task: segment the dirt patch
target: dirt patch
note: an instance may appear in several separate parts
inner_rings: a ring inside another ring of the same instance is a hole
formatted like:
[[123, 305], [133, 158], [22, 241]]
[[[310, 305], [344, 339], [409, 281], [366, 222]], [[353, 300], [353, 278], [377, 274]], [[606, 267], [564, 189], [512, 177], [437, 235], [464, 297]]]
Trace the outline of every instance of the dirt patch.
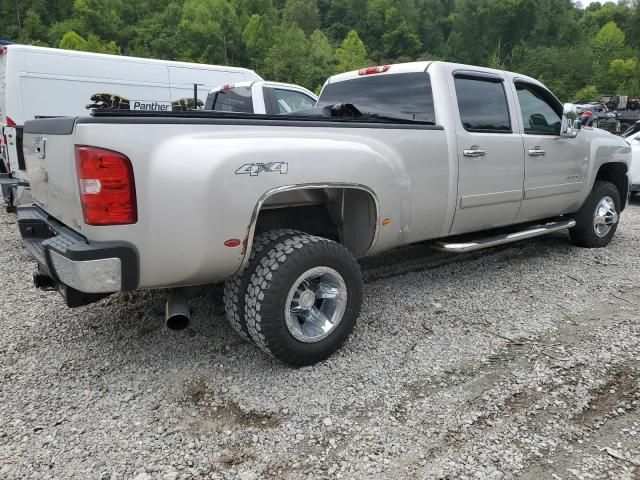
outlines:
[[585, 408], [576, 418], [576, 422], [582, 425], [590, 425], [603, 418], [612, 415], [616, 415], [617, 408], [621, 408], [625, 410], [634, 410], [635, 408], [632, 403], [638, 391], [638, 370], [636, 365], [625, 364], [613, 372], [610, 380], [592, 393], [590, 402]]

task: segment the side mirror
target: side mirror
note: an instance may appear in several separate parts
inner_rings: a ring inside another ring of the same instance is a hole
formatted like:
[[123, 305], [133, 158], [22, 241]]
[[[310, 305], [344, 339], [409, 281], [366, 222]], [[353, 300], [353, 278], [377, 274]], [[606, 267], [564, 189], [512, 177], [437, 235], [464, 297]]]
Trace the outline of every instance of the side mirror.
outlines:
[[575, 104], [569, 103], [565, 103], [563, 109], [563, 115], [561, 125], [561, 129], [560, 136], [568, 138], [574, 138], [576, 137], [581, 126], [580, 122], [576, 120], [578, 115], [578, 108]]

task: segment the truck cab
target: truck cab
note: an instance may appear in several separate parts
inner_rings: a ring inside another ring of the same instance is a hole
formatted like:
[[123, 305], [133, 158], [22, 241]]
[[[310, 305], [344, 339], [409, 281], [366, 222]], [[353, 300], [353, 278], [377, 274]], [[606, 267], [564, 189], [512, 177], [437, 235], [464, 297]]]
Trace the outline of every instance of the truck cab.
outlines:
[[271, 115], [286, 114], [314, 107], [318, 97], [306, 88], [293, 84], [263, 81], [249, 81], [223, 85], [211, 90], [205, 104], [205, 110], [209, 110], [238, 113]]

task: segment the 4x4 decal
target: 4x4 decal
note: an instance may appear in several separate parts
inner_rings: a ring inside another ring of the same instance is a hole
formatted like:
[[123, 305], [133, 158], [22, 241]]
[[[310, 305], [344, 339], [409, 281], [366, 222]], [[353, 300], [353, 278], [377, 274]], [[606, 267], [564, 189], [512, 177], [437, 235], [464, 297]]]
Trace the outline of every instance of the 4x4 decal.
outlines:
[[270, 173], [274, 173], [278, 172], [281, 174], [287, 174], [288, 170], [288, 162], [269, 162], [267, 163], [251, 163], [245, 164], [238, 168], [235, 172], [236, 175], [247, 174], [251, 176], [256, 176], [263, 172]]

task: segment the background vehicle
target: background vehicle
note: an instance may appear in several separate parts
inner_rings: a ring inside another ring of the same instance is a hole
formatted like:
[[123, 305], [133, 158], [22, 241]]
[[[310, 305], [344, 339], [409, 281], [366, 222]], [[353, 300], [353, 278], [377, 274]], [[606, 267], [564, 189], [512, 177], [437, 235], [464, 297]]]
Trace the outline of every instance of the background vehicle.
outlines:
[[31, 120], [25, 124], [25, 154], [35, 205], [18, 209], [19, 226], [26, 245], [37, 260], [36, 286], [58, 288], [69, 306], [84, 305], [120, 290], [175, 287], [167, 302], [167, 324], [174, 329], [186, 327], [189, 317], [185, 290], [178, 287], [225, 281], [225, 307], [230, 323], [239, 334], [279, 360], [292, 365], [309, 365], [330, 356], [348, 337], [359, 314], [363, 285], [356, 258], [421, 241], [432, 241], [435, 248], [451, 252], [465, 252], [568, 229], [574, 245], [603, 248], [611, 241], [628, 198], [628, 169], [631, 149], [623, 139], [598, 129], [574, 129], [575, 105], [564, 107], [540, 82], [520, 74], [437, 61], [366, 68], [329, 78], [318, 100], [318, 115], [255, 115], [200, 111], [173, 113], [94, 111], [92, 118]]
[[606, 106], [609, 111], [615, 112], [620, 123], [620, 131], [623, 132], [627, 130], [631, 125], [640, 119], [640, 104], [638, 98], [632, 98], [626, 95], [603, 95], [600, 100], [600, 103]]
[[[640, 125], [636, 130], [625, 138], [626, 142], [631, 146], [632, 152], [632, 160], [630, 168], [631, 194], [640, 194]], [[640, 124], [640, 122], [636, 123]]]
[[249, 81], [223, 85], [211, 90], [205, 104], [205, 110], [211, 110], [241, 113], [274, 115], [292, 112], [313, 107], [318, 98], [315, 94], [303, 87], [292, 84], [262, 81]]
[[91, 108], [114, 108], [138, 110], [168, 111], [174, 108], [183, 109], [194, 96], [194, 84], [198, 84], [198, 97], [204, 100], [210, 89], [221, 84], [239, 81], [261, 79], [256, 73], [248, 69], [167, 61], [91, 53], [12, 44], [0, 47], [0, 128], [5, 146], [5, 169], [11, 172], [12, 179], [6, 177], [1, 180], [6, 201], [15, 205], [29, 201], [28, 197], [21, 198], [27, 185], [22, 154], [22, 126], [26, 120], [41, 117], [74, 116], [85, 114]]
[[610, 111], [606, 105], [594, 103], [596, 104], [583, 104], [578, 106], [582, 111], [578, 118], [582, 123], [585, 126], [603, 129], [615, 134], [621, 133], [621, 123], [616, 112]]

